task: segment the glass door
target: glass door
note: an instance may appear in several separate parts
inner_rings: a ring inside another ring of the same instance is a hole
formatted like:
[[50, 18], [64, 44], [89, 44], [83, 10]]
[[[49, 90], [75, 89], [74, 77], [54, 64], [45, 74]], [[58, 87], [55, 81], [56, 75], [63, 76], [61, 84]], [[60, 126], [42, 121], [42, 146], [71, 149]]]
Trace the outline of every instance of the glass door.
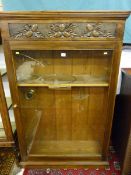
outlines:
[[96, 51], [90, 50], [71, 50], [65, 51], [14, 51], [14, 56], [16, 68], [17, 81], [19, 86], [22, 86], [28, 84], [32, 85], [35, 84], [39, 86], [48, 86], [53, 87], [58, 85], [59, 86], [65, 85], [66, 87], [67, 85], [74, 86], [90, 86], [94, 85], [99, 86], [108, 86], [110, 71], [111, 60], [112, 50], [94, 50]]
[[106, 120], [107, 109], [108, 93], [110, 78], [113, 50], [108, 49], [102, 50], [97, 49], [97, 50], [42, 50], [38, 51], [32, 50], [27, 50], [13, 51], [13, 58], [16, 71], [16, 77], [20, 100], [20, 104], [21, 118], [27, 146], [29, 156], [56, 157], [62, 157], [66, 156], [73, 157], [96, 157], [97, 159], [102, 157], [102, 147], [103, 143]]

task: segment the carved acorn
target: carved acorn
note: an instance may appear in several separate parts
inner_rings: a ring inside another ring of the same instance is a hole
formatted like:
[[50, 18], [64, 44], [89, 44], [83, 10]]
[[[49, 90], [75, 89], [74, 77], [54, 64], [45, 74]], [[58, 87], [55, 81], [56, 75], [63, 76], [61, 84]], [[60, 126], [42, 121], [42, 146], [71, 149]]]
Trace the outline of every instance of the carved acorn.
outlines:
[[62, 33], [65, 29], [65, 24], [60, 24], [59, 27], [59, 29]]
[[33, 33], [30, 29], [30, 31], [27, 31], [25, 34], [26, 37], [30, 37], [34, 34]]
[[99, 32], [95, 30], [92, 32], [92, 34], [94, 37], [98, 37], [99, 36]]
[[34, 32], [36, 32], [38, 28], [38, 25], [37, 24], [33, 24], [31, 30]]
[[86, 25], [88, 26], [86, 26], [88, 30], [88, 31], [92, 31], [94, 29], [93, 25], [89, 24]]

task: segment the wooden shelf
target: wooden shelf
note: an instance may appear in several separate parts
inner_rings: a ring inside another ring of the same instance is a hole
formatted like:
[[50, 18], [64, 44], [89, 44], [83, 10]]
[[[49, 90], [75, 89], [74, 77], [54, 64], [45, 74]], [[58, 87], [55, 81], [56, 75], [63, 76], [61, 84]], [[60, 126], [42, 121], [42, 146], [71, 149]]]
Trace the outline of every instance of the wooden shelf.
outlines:
[[33, 84], [19, 83], [16, 85], [19, 87], [49, 87], [50, 89], [57, 88], [63, 88], [78, 87], [108, 87], [109, 85], [109, 83], [105, 82], [99, 82], [97, 83], [90, 83], [76, 84], [61, 84], [57, 85], [49, 84], [35, 84], [31, 83]]
[[29, 156], [32, 157], [38, 156], [39, 157], [55, 157], [60, 158], [65, 157], [80, 158], [85, 157], [83, 158], [94, 157], [101, 158], [101, 148], [100, 144], [96, 141], [83, 141], [77, 140], [79, 141], [74, 140], [70, 141], [66, 140], [61, 141], [60, 140], [56, 141], [36, 141], [32, 144], [32, 148], [30, 152], [29, 151]]
[[58, 85], [43, 84], [30, 84], [18, 83], [17, 86], [22, 87], [49, 87], [51, 89], [64, 88], [79, 87], [107, 87], [110, 85], [107, 83], [97, 83], [83, 84], [72, 84], [66, 85], [68, 84], [62, 84], [58, 86]]

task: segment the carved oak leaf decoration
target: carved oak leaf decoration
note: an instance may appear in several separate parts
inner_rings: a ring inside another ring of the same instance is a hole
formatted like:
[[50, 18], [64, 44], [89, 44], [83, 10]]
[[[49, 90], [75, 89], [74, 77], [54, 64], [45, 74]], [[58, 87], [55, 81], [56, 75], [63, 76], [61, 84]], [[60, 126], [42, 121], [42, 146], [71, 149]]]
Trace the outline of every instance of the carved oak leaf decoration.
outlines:
[[74, 31], [74, 30], [76, 27], [77, 26], [71, 23], [69, 24], [66, 23], [66, 24], [61, 23], [63, 24], [54, 24], [50, 25], [50, 32], [48, 34], [49, 37], [54, 38], [72, 38], [76, 36], [77, 35]]
[[23, 30], [18, 32], [19, 33], [14, 34], [15, 38], [15, 39], [24, 37], [29, 38], [44, 38], [44, 35], [38, 30], [38, 26], [39, 25], [35, 24], [30, 25], [32, 24], [27, 24], [25, 25]]
[[107, 31], [108, 30], [103, 30], [103, 28], [104, 28], [102, 23], [94, 23], [92, 24], [87, 24], [86, 27], [86, 32], [84, 33], [84, 37], [112, 37], [112, 36], [111, 32]]

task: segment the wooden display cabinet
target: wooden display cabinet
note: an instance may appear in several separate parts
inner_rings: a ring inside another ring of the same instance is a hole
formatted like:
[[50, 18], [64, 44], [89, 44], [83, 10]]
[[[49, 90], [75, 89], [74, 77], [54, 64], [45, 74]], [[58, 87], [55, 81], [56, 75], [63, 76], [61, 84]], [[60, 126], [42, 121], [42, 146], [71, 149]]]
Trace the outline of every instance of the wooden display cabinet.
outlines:
[[9, 79], [13, 101], [17, 131], [18, 135], [21, 159], [20, 165], [31, 167], [80, 167], [92, 165], [108, 165], [107, 159], [107, 155], [110, 137], [110, 133], [112, 124], [112, 118], [119, 65], [121, 52], [122, 40], [125, 19], [129, 16], [129, 12], [9, 12], [0, 14], [2, 35]]

